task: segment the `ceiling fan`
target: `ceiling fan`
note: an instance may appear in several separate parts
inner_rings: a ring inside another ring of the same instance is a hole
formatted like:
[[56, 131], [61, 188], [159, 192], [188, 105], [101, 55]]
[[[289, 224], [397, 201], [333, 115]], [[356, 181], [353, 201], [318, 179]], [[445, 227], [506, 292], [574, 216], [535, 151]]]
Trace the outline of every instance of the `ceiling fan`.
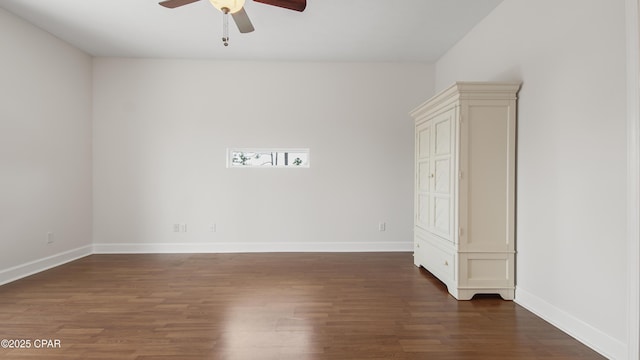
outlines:
[[[255, 30], [244, 8], [245, 0], [209, 0], [211, 4], [224, 14], [223, 29], [223, 36], [222, 40], [225, 46], [228, 46], [229, 37], [228, 32], [228, 13], [232, 16], [234, 21], [239, 29], [240, 33], [248, 33]], [[306, 6], [306, 0], [253, 0], [261, 3], [283, 8], [301, 12], [305, 10]], [[172, 9], [201, 0], [166, 0], [159, 3], [162, 6]]]

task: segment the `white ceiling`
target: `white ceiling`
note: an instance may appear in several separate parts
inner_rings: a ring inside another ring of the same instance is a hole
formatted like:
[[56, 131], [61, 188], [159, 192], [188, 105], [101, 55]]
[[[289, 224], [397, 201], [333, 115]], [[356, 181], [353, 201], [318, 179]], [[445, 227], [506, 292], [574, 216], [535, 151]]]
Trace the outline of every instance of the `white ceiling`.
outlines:
[[206, 0], [174, 9], [167, 9], [158, 5], [158, 0], [0, 0], [0, 7], [21, 17], [95, 56], [212, 59], [300, 61], [395, 61], [432, 62], [436, 60], [499, 4], [502, 0], [308, 0], [306, 10], [301, 13], [246, 0], [245, 8], [256, 29], [254, 33], [240, 34], [230, 18], [230, 46], [222, 46], [222, 15]]

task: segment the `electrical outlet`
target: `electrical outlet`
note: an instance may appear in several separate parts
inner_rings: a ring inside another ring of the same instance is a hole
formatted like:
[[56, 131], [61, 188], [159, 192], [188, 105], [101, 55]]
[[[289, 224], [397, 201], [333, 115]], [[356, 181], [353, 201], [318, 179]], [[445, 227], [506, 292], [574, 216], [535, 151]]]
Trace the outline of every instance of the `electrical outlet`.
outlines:
[[380, 222], [378, 228], [380, 232], [382, 232], [386, 231], [386, 223], [384, 222]]
[[217, 231], [217, 225], [214, 223], [210, 225], [209, 230], [209, 231], [213, 233]]
[[180, 232], [181, 230], [180, 224], [173, 224], [173, 232]]
[[49, 244], [53, 244], [55, 240], [53, 232], [48, 232], [46, 238], [46, 244], [51, 245]]
[[187, 232], [187, 224], [183, 223], [184, 224], [180, 224], [180, 231], [183, 232]]

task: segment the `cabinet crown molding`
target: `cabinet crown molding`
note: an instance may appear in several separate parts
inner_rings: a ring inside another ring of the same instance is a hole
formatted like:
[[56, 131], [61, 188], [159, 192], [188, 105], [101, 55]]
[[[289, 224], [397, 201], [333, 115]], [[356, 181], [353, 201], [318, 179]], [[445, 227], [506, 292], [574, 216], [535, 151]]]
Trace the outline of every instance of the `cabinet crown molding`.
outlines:
[[517, 100], [517, 93], [521, 87], [521, 83], [497, 82], [456, 82], [419, 105], [408, 114], [415, 119], [419, 119], [430, 113], [437, 112], [439, 108], [460, 100]]

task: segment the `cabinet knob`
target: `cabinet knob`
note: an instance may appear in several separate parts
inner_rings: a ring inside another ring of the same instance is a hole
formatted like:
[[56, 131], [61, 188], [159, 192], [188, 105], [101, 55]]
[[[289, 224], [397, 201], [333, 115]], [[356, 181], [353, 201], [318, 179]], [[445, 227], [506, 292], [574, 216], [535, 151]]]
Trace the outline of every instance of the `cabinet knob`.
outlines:
[[445, 260], [444, 265], [447, 266], [449, 265], [447, 260], [446, 262]]
[[435, 177], [435, 174], [431, 173], [433, 174], [430, 174], [430, 177], [433, 178]]

